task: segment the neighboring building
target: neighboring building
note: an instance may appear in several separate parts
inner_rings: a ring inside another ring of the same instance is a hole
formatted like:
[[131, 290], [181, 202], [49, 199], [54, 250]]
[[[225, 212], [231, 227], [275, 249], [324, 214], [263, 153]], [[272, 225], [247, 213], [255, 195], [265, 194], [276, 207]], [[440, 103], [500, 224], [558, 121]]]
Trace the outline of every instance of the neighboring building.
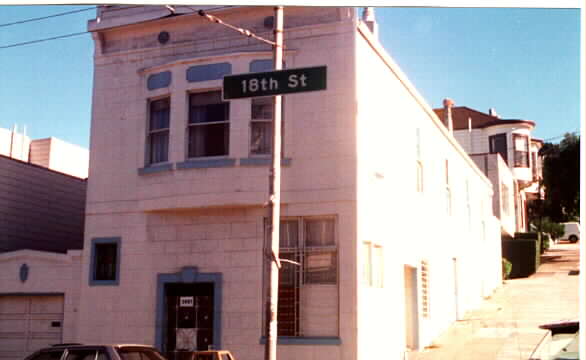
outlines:
[[[539, 182], [542, 177], [542, 160], [538, 153], [543, 144], [542, 140], [532, 138], [531, 133], [535, 126], [533, 121], [517, 119], [501, 119], [494, 109], [490, 109], [488, 114], [464, 106], [452, 107], [450, 103], [450, 112], [455, 137], [466, 151], [474, 158], [478, 159], [484, 154], [499, 154], [509, 168], [515, 183], [513, 189], [508, 189], [514, 193], [514, 215], [516, 219], [515, 231], [528, 231], [528, 202], [537, 199], [544, 198], [539, 186]], [[510, 200], [495, 195], [493, 207], [497, 209], [502, 208]], [[446, 103], [443, 109], [434, 109], [435, 113], [446, 122], [448, 113]], [[495, 194], [507, 184], [495, 182], [496, 177], [491, 179], [495, 188]], [[501, 175], [494, 175], [500, 178], [508, 178], [509, 176], [503, 168], [499, 167]], [[503, 224], [503, 233], [510, 235], [509, 225]], [[502, 214], [507, 217], [508, 212], [496, 212], [497, 218]], [[478, 166], [482, 169], [487, 169], [482, 161]], [[508, 224], [510, 219], [501, 219], [504, 223]], [[495, 159], [491, 163], [496, 164]]]
[[86, 191], [86, 180], [53, 171], [43, 167], [0, 155], [0, 359], [13, 360], [21, 359], [41, 347], [56, 343], [72, 341], [76, 337], [77, 309], [79, 302], [81, 263], [81, 250], [83, 243]]
[[[227, 348], [241, 360], [257, 359], [263, 357], [264, 268], [272, 108], [267, 97], [222, 102], [222, 75], [272, 69], [272, 48], [204, 19], [189, 7], [99, 5], [96, 18], [87, 25], [95, 41], [93, 109], [85, 242], [83, 253], [81, 294], [76, 342], [154, 344], [173, 360], [181, 349]], [[285, 12], [285, 59], [288, 69], [326, 64], [328, 76], [327, 90], [285, 96], [282, 188], [281, 257], [301, 262], [299, 267], [284, 262], [280, 277], [279, 328], [279, 359], [319, 358], [328, 359], [403, 358], [407, 350], [422, 348], [501, 283], [500, 231], [492, 210], [493, 187], [378, 42], [372, 13], [362, 22], [353, 8], [286, 7]], [[271, 38], [273, 7], [203, 7], [227, 22]]]
[[0, 155], [42, 166], [49, 169], [81, 178], [87, 178], [89, 165], [89, 151], [81, 147], [61, 140], [53, 137], [42, 139], [31, 140], [25, 133], [18, 133], [16, 125], [13, 130], [0, 128]]

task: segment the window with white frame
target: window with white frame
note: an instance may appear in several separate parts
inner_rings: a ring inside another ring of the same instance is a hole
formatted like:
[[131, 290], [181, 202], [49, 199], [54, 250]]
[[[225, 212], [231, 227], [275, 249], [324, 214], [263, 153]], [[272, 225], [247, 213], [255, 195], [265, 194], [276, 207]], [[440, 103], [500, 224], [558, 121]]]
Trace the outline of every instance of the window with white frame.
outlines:
[[230, 116], [229, 111], [229, 102], [222, 102], [221, 91], [213, 91], [209, 92], [197, 93], [190, 94], [189, 99], [188, 146], [188, 158], [219, 156], [224, 156], [229, 154], [229, 133], [230, 127], [229, 120]]
[[380, 288], [384, 287], [384, 261], [383, 246], [369, 242], [363, 242], [363, 249], [362, 253], [363, 259], [362, 263], [363, 269], [363, 283], [370, 287]]
[[529, 141], [528, 136], [520, 134], [513, 134], [514, 152], [514, 167], [529, 168]]
[[501, 199], [503, 214], [508, 216], [509, 214], [510, 216], [509, 193], [509, 189], [507, 185], [503, 183], [501, 185]]
[[[250, 155], [270, 155], [272, 150], [273, 137], [274, 109], [273, 97], [260, 97], [251, 99], [251, 111], [250, 134]], [[281, 124], [281, 130], [284, 134], [284, 129], [283, 125], [284, 121], [285, 98], [282, 99]], [[283, 141], [281, 144], [281, 152], [283, 152]]]
[[[279, 273], [278, 336], [299, 337], [324, 336], [338, 336], [338, 252], [336, 238], [336, 223], [334, 217], [287, 218], [280, 221], [280, 252], [279, 257], [299, 264], [288, 262], [281, 262], [281, 268]], [[265, 295], [267, 288], [266, 280], [268, 267], [265, 260]], [[267, 227], [267, 238], [268, 240], [270, 232]]]
[[147, 164], [155, 164], [168, 161], [169, 141], [170, 111], [170, 98], [165, 98], [149, 101], [149, 125], [147, 139]]
[[449, 171], [449, 163], [447, 159], [445, 161], [445, 185], [446, 207], [446, 212], [448, 215], [452, 215], [452, 197], [450, 184]]
[[261, 97], [259, 98], [252, 98], [251, 103], [250, 141], [250, 151], [251, 155], [270, 155], [271, 151], [273, 136], [273, 101], [272, 97]]

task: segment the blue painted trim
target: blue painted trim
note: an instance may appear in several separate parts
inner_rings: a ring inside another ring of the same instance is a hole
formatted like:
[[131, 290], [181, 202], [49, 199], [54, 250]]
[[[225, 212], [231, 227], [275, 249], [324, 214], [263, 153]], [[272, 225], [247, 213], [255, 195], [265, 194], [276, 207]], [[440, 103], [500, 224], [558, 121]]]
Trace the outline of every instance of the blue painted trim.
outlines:
[[166, 306], [165, 299], [165, 285], [169, 283], [195, 283], [202, 282], [213, 283], [214, 289], [214, 312], [213, 327], [214, 349], [221, 349], [221, 331], [222, 281], [223, 283], [222, 273], [199, 273], [197, 267], [183, 267], [180, 272], [168, 274], [164, 273], [158, 273], [157, 278], [156, 311], [155, 326], [155, 347], [161, 351], [166, 351], [163, 348], [163, 342], [166, 324], [165, 323]]
[[[343, 343], [339, 337], [288, 337], [282, 336], [277, 338], [277, 344], [280, 345], [340, 345]], [[266, 344], [266, 337], [264, 336], [260, 338], [259, 344]]]
[[273, 61], [272, 59], [258, 59], [250, 62], [249, 67], [249, 72], [265, 72], [274, 70], [274, 66]]
[[226, 75], [230, 75], [232, 72], [232, 67], [230, 63], [225, 62], [223, 63], [216, 63], [212, 64], [200, 65], [193, 66], [188, 68], [186, 74], [186, 80], [189, 82], [196, 82], [214, 80], [222, 79]]
[[169, 71], [165, 71], [163, 72], [162, 72], [150, 75], [147, 80], [147, 89], [149, 90], [153, 90], [161, 88], [167, 87], [171, 84], [172, 76], [171, 72]]
[[179, 169], [208, 168], [227, 167], [232, 167], [236, 165], [236, 159], [232, 158], [224, 158], [220, 159], [191, 159], [180, 163], [176, 163], [176, 168]]
[[[267, 166], [271, 165], [271, 158], [269, 157], [251, 157], [247, 158], [240, 158], [238, 163], [242, 166]], [[284, 166], [290, 166], [291, 164], [291, 158], [284, 158], [282, 159], [281, 160], [281, 165]]]
[[138, 174], [141, 175], [145, 175], [162, 172], [169, 171], [173, 170], [173, 164], [171, 163], [168, 163], [164, 164], [155, 164], [143, 167], [138, 169]]
[[[89, 286], [118, 286], [120, 282], [120, 273], [121, 251], [121, 237], [102, 237], [100, 238], [93, 238], [91, 241], [91, 257], [89, 273]], [[110, 244], [114, 242], [117, 246], [116, 271], [116, 275], [114, 280], [95, 280], [96, 252], [96, 244]]]

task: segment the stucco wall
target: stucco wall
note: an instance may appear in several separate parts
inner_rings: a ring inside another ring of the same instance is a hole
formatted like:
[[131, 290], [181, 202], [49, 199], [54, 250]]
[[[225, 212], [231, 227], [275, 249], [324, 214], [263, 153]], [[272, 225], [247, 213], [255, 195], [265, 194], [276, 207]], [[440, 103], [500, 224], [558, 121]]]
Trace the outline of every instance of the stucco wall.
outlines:
[[[461, 314], [479, 303], [488, 287], [494, 286], [492, 279], [496, 276], [493, 265], [485, 274], [483, 262], [500, 263], [500, 257], [483, 258], [484, 248], [501, 248], [497, 225], [492, 220], [492, 187], [489, 181], [472, 162], [454, 138], [448, 133], [396, 65], [368, 35], [368, 30], [361, 26], [361, 36], [357, 36], [358, 152], [358, 241], [375, 241], [385, 246], [385, 288], [375, 289], [360, 286], [358, 294], [358, 358], [367, 358], [393, 350], [398, 358], [405, 347], [404, 296], [403, 268], [407, 264], [420, 268], [421, 259], [429, 263], [430, 290], [430, 316], [419, 320], [420, 346], [425, 346]], [[423, 192], [416, 191], [417, 127], [421, 138], [420, 150], [423, 167]], [[449, 170], [449, 185], [451, 193], [451, 214], [447, 212], [445, 169], [447, 160]], [[358, 251], [361, 266], [364, 256]]]
[[[178, 274], [184, 267], [196, 267], [200, 273], [222, 273], [222, 347], [227, 347], [243, 360], [261, 358], [263, 349], [259, 340], [262, 334], [262, 263], [263, 221], [268, 214], [264, 205], [268, 197], [268, 165], [243, 165], [242, 159], [248, 159], [250, 100], [235, 100], [230, 103], [230, 146], [227, 158], [234, 159], [234, 166], [180, 169], [176, 165], [186, 161], [187, 93], [221, 88], [221, 80], [187, 82], [186, 71], [192, 66], [229, 62], [233, 73], [248, 73], [251, 61], [271, 58], [270, 48], [208, 23], [197, 15], [108, 31], [96, 39], [95, 71], [87, 222], [84, 255], [79, 341], [156, 343], [157, 274]], [[284, 136], [284, 156], [289, 162], [282, 171], [282, 217], [331, 216], [335, 218], [339, 260], [338, 277], [337, 324], [314, 317], [309, 327], [316, 333], [324, 332], [340, 338], [342, 345], [295, 345], [279, 347], [279, 357], [285, 359], [311, 358], [350, 359], [355, 358], [355, 147], [354, 123], [355, 109], [353, 85], [353, 39], [352, 13], [343, 9], [290, 8], [286, 18], [286, 67], [328, 66], [327, 91], [290, 95], [285, 98]], [[171, 96], [171, 111], [169, 169], [145, 173], [145, 149], [148, 99]], [[120, 237], [121, 257], [119, 286], [89, 286], [88, 281], [92, 238]], [[250, 8], [224, 15], [223, 20], [251, 28], [258, 27], [273, 8]], [[146, 87], [149, 75], [170, 70], [172, 79], [168, 87], [150, 90]], [[156, 44], [156, 36], [162, 29], [169, 31], [172, 39], [183, 39], [170, 46]], [[316, 292], [307, 291], [305, 301]]]
[[[64, 294], [64, 320], [62, 325], [63, 331], [63, 342], [75, 342], [78, 334], [78, 316], [80, 289], [81, 263], [81, 250], [71, 250], [64, 254], [60, 254], [40, 251], [26, 250], [18, 250], [0, 254], [0, 295], [9, 295], [13, 294], [24, 295], [53, 294]], [[23, 264], [28, 265], [28, 278], [23, 282], [20, 278], [20, 269]]]

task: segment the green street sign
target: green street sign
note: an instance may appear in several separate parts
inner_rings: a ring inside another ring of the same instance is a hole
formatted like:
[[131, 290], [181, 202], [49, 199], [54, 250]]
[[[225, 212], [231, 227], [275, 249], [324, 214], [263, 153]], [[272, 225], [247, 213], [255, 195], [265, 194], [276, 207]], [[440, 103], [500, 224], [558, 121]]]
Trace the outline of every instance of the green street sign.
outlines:
[[326, 88], [327, 70], [326, 66], [291, 69], [267, 72], [250, 73], [235, 75], [231, 75], [223, 77], [223, 99], [225, 100], [286, 94], [312, 91], [325, 90]]

